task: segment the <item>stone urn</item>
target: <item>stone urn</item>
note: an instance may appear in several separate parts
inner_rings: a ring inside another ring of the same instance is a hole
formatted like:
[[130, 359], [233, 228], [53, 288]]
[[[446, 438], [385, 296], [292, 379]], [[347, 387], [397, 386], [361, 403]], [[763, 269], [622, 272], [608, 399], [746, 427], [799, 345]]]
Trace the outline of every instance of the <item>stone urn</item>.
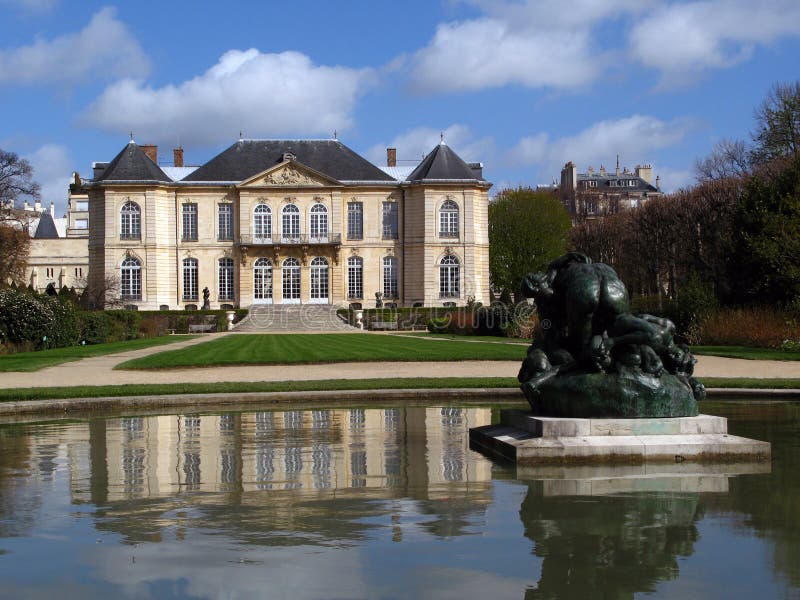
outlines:
[[358, 309], [354, 311], [355, 322], [355, 326], [363, 330], [364, 326], [363, 321], [363, 311], [362, 309]]
[[235, 311], [229, 310], [230, 311], [226, 311], [227, 329], [230, 332], [233, 328], [233, 322], [235, 314]]

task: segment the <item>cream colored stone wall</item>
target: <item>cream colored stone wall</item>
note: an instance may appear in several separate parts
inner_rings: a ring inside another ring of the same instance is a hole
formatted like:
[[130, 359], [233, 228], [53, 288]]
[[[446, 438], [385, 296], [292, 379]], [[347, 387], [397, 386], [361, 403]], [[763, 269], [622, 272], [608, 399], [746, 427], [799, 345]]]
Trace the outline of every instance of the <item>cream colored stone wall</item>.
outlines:
[[63, 287], [81, 289], [85, 286], [89, 270], [88, 249], [88, 240], [84, 238], [60, 238], [58, 239], [34, 239], [30, 240], [28, 263], [26, 274], [26, 282], [34, 287], [37, 291], [44, 292], [49, 284], [53, 283], [58, 291]]
[[[271, 261], [273, 277], [273, 304], [282, 302], [282, 265], [287, 258], [296, 258], [301, 266], [301, 303], [310, 303], [311, 261], [318, 257], [327, 259], [329, 270], [329, 303], [340, 306], [359, 301], [365, 308], [375, 306], [375, 292], [383, 292], [383, 258], [395, 256], [398, 270], [398, 298], [383, 298], [407, 306], [419, 301], [429, 306], [441, 306], [445, 301], [463, 305], [470, 296], [486, 303], [488, 292], [488, 242], [487, 219], [488, 194], [486, 188], [400, 186], [344, 187], [327, 182], [323, 185], [268, 187], [248, 184], [238, 188], [218, 187], [179, 188], [168, 185], [144, 188], [114, 187], [90, 192], [91, 235], [89, 241], [91, 270], [119, 277], [121, 262], [130, 254], [142, 262], [142, 300], [134, 303], [143, 309], [183, 308], [188, 304], [202, 305], [202, 288], [209, 287], [211, 308], [231, 303], [247, 307], [255, 301], [253, 285], [254, 263], [261, 257]], [[458, 257], [461, 270], [460, 295], [456, 298], [439, 298], [439, 262], [448, 251]], [[120, 210], [129, 199], [141, 208], [142, 233], [141, 240], [120, 240]], [[456, 239], [439, 237], [439, 208], [448, 197], [459, 205], [459, 234]], [[219, 299], [218, 262], [223, 257], [234, 259], [234, 302]], [[184, 300], [182, 263], [187, 257], [198, 260], [198, 299]], [[348, 261], [352, 256], [363, 259], [363, 293], [361, 298], [348, 298]], [[271, 210], [271, 239], [254, 240], [253, 211], [258, 204], [266, 204]], [[282, 212], [289, 203], [299, 208], [301, 243], [284, 239]], [[319, 203], [327, 209], [329, 239], [309, 240], [312, 207]], [[219, 240], [218, 207], [222, 203], [232, 203], [236, 241]], [[363, 239], [349, 239], [347, 228], [348, 203], [355, 201], [363, 203]], [[188, 203], [197, 204], [198, 239], [184, 240], [182, 228], [182, 206]], [[383, 202], [398, 204], [398, 239], [383, 239]]]

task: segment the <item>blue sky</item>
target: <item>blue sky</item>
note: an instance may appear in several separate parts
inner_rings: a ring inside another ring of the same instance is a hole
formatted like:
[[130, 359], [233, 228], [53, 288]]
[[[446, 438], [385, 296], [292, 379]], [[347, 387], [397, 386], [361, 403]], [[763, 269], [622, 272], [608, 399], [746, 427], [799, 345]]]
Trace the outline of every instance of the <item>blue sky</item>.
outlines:
[[92, 161], [111, 160], [134, 132], [137, 143], [158, 143], [161, 160], [171, 160], [171, 148], [182, 144], [188, 164], [202, 164], [243, 134], [247, 138], [331, 138], [335, 129], [345, 145], [383, 165], [386, 146], [396, 146], [399, 159], [417, 160], [439, 140], [439, 135], [466, 160], [481, 161], [495, 188], [551, 182], [568, 159], [580, 167], [613, 167], [618, 152], [623, 166], [651, 163], [668, 191], [691, 183], [694, 159], [704, 156], [720, 138], [747, 138], [754, 109], [774, 82], [797, 80], [800, 51], [800, 3], [795, 0], [672, 2], [661, 0], [462, 0], [238, 2], [104, 2], [55, 0], [0, 0], [0, 147], [28, 157], [43, 188], [43, 200], [64, 208], [68, 177], [73, 169], [88, 177]]

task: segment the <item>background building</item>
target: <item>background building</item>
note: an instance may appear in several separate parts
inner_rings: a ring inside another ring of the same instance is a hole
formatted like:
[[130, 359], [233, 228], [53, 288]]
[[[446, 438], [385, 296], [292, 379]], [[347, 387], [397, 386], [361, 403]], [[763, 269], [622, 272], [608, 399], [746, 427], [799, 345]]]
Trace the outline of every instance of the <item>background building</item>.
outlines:
[[128, 306], [152, 309], [199, 307], [207, 286], [212, 308], [266, 304], [374, 304], [376, 292], [401, 306], [463, 304], [471, 297], [486, 302], [488, 294], [488, 183], [482, 177], [480, 165], [468, 165], [442, 141], [407, 175], [396, 167], [377, 168], [337, 140], [240, 140], [199, 167], [183, 166], [183, 149], [175, 149], [172, 167], [158, 167], [157, 147], [130, 143], [109, 163], [94, 163], [94, 177], [81, 186], [88, 199], [91, 226], [89, 240], [90, 281], [100, 287], [109, 276], [118, 277], [123, 300]]

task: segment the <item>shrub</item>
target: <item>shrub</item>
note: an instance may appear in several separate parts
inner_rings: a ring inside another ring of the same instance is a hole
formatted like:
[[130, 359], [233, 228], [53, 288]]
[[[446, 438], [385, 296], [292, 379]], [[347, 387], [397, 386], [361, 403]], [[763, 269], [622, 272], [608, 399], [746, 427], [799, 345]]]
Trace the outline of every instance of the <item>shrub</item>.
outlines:
[[81, 340], [88, 344], [99, 344], [107, 342], [109, 338], [111, 330], [111, 321], [106, 312], [100, 311], [84, 311], [79, 314]]
[[451, 319], [449, 315], [448, 316], [438, 317], [433, 318], [428, 321], [427, 326], [428, 331], [432, 333], [449, 333], [451, 324]]
[[44, 346], [51, 348], [64, 347], [74, 345], [79, 341], [80, 335], [80, 328], [74, 305], [68, 300], [62, 300], [57, 297], [50, 297], [43, 299], [43, 303], [49, 306], [53, 314], [53, 320], [48, 329], [47, 340]]
[[732, 345], [771, 348], [781, 348], [786, 340], [793, 342], [800, 340], [800, 327], [790, 313], [769, 307], [749, 307], [745, 308], [734, 308], [718, 309], [703, 322], [699, 336], [701, 343], [708, 345]]
[[35, 349], [44, 347], [46, 343], [46, 338], [53, 327], [55, 316], [49, 302], [45, 302], [38, 294], [12, 288], [8, 288], [0, 291], [0, 333], [3, 343], [10, 343], [15, 345], [32, 344]]

